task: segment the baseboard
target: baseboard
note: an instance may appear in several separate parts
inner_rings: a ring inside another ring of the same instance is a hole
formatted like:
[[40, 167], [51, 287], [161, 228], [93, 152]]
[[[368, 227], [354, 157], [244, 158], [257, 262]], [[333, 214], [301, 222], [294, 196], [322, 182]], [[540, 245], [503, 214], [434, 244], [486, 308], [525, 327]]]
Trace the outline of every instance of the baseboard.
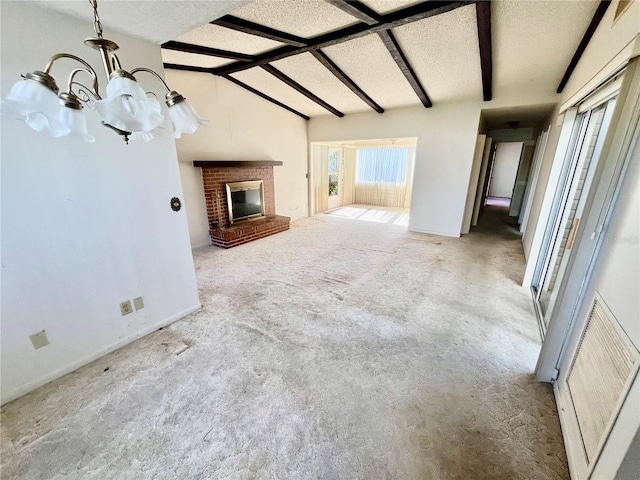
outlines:
[[433, 231], [427, 230], [417, 229], [409, 227], [409, 231], [411, 232], [428, 234], [456, 238], [460, 238], [460, 233], [454, 234], [455, 233]]
[[211, 245], [210, 241], [202, 243], [201, 243], [194, 245], [191, 246], [191, 249], [194, 250], [202, 248], [211, 246]]
[[42, 386], [82, 367], [130, 343], [178, 320], [200, 309], [202, 305], [198, 305], [185, 310], [169, 317], [132, 335], [112, 344], [100, 349], [88, 356], [73, 362], [66, 366], [49, 373], [38, 379], [28, 383], [19, 388], [12, 391], [5, 395], [3, 393], [1, 401], [1, 406], [20, 397]]

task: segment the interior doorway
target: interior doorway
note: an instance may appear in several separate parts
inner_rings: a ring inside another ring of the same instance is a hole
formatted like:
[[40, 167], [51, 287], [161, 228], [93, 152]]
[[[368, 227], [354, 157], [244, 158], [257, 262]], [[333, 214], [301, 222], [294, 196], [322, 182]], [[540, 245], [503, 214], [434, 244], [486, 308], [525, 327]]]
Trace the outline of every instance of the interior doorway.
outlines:
[[504, 142], [496, 144], [495, 155], [489, 179], [488, 197], [509, 200], [509, 204], [512, 197], [524, 142]]
[[546, 145], [546, 134], [542, 131], [549, 123], [555, 109], [555, 104], [543, 104], [517, 107], [485, 109], [481, 112], [478, 131], [479, 137], [486, 136], [485, 147], [489, 147], [488, 155], [483, 158], [478, 176], [476, 198], [471, 226], [475, 227], [485, 221], [483, 217], [487, 208], [507, 208], [507, 214], [502, 218], [511, 225], [518, 225], [519, 232], [523, 233], [528, 217], [528, 212], [533, 191], [531, 184], [536, 182], [540, 161]]
[[362, 207], [382, 207], [382, 211], [392, 210], [400, 214], [409, 213], [412, 193], [413, 172], [417, 142], [417, 138], [360, 140], [358, 141], [315, 143], [311, 145], [311, 164], [310, 189], [312, 193], [310, 214], [315, 214], [355, 205]]

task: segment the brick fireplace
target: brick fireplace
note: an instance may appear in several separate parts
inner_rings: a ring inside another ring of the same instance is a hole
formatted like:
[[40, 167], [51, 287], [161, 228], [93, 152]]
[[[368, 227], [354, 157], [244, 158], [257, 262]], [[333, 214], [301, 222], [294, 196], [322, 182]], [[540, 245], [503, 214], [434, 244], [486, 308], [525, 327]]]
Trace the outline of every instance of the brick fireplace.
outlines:
[[[283, 165], [278, 161], [221, 161], [194, 161], [193, 165], [202, 169], [203, 185], [209, 223], [209, 229], [212, 245], [228, 248], [262, 238], [289, 229], [290, 217], [275, 215], [275, 200], [273, 174], [273, 167]], [[230, 223], [226, 187], [228, 183], [262, 180], [264, 193], [264, 217], [234, 223]]]

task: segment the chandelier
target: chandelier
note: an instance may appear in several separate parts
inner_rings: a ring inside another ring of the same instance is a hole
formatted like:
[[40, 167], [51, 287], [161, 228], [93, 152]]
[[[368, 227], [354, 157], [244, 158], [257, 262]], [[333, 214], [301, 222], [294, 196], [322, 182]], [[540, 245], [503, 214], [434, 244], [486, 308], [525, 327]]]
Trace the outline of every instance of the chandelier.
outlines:
[[[36, 71], [22, 75], [22, 80], [13, 85], [8, 96], [1, 100], [2, 114], [23, 121], [38, 132], [47, 132], [54, 137], [75, 137], [91, 143], [96, 138], [88, 133], [83, 105], [96, 110], [102, 118], [102, 124], [119, 134], [126, 141], [148, 141], [162, 135], [164, 117], [161, 112], [161, 106], [153, 93], [146, 93], [136, 80], [137, 75], [144, 73], [154, 76], [166, 89], [165, 101], [175, 129], [173, 136], [180, 139], [182, 133], [194, 133], [198, 127], [209, 123], [200, 117], [182, 95], [170, 89], [160, 75], [148, 68], [140, 67], [127, 71], [123, 69], [117, 56], [113, 52], [119, 48], [116, 43], [103, 37], [102, 27], [97, 10], [97, 0], [88, 0], [93, 9], [95, 37], [84, 40], [86, 45], [100, 52], [107, 81], [104, 99], [100, 94], [98, 77], [94, 69], [83, 59], [69, 53], [59, 53], [50, 58], [43, 71]], [[71, 59], [79, 64], [69, 75], [65, 91], [61, 92], [50, 72], [55, 62], [62, 59]], [[91, 87], [86, 86], [75, 79], [79, 75], [90, 75]]]

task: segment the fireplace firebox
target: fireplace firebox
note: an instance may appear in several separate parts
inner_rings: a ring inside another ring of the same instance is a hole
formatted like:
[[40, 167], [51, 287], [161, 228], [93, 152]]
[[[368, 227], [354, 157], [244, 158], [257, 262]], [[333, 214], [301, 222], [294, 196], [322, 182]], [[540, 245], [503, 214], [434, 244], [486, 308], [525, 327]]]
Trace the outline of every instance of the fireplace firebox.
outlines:
[[248, 181], [230, 183], [226, 183], [227, 202], [229, 214], [229, 220], [231, 224], [246, 220], [252, 220], [265, 217], [265, 212], [264, 189], [262, 180]]

